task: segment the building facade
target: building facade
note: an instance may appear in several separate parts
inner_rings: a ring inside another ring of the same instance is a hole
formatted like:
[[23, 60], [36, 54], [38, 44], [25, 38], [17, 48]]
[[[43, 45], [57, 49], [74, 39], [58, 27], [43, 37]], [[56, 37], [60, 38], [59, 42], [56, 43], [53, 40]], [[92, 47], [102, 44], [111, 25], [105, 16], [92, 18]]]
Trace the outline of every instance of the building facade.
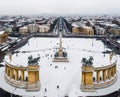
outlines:
[[39, 24], [30, 24], [26, 27], [28, 27], [28, 32], [31, 33], [38, 32], [39, 30]]
[[39, 25], [39, 32], [49, 32], [50, 28], [50, 26], [48, 25]]
[[118, 35], [119, 37], [120, 33], [120, 28], [111, 28], [109, 31], [110, 33], [114, 35]]
[[24, 34], [28, 33], [28, 28], [26, 27], [21, 27], [20, 29], [19, 27], [19, 32], [22, 34]]
[[104, 28], [97, 26], [95, 28], [95, 34], [100, 35], [105, 35], [106, 34], [106, 30]]
[[72, 33], [76, 34], [87, 35], [94, 35], [94, 31], [92, 27], [86, 27], [88, 26], [84, 27], [73, 27], [72, 29]]
[[8, 40], [8, 36], [9, 36], [7, 32], [3, 31], [0, 31], [0, 43], [3, 43], [7, 41]]

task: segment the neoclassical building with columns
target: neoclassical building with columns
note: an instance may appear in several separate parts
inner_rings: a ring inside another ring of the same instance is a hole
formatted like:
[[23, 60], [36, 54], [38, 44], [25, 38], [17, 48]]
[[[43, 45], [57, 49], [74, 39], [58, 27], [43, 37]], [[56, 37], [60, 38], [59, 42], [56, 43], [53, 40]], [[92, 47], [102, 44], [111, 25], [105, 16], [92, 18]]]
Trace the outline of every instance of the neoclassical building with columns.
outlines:
[[96, 89], [104, 88], [109, 86], [115, 83], [117, 79], [116, 67], [117, 59], [114, 60], [114, 61], [107, 65], [99, 67], [95, 67], [90, 65], [91, 66], [82, 66], [82, 75], [81, 90], [84, 91], [88, 91], [86, 92], [90, 91], [94, 91]]
[[5, 64], [5, 79], [7, 83], [15, 87], [22, 88], [26, 89], [26, 91], [36, 91], [40, 90], [40, 86], [39, 75], [39, 65], [37, 64], [32, 65], [30, 64], [26, 67], [25, 67], [21, 65], [22, 66], [17, 66], [17, 63], [16, 65], [11, 62], [11, 56], [9, 61], [8, 59]]

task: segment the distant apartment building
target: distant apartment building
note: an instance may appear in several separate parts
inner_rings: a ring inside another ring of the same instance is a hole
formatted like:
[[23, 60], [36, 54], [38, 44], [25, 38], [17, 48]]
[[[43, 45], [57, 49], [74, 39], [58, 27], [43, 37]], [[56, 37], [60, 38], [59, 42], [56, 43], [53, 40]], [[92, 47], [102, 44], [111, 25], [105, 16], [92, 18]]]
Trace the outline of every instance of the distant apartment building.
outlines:
[[96, 25], [101, 27], [104, 28], [118, 28], [119, 26], [110, 22], [100, 21], [96, 21]]
[[39, 25], [39, 32], [48, 32], [50, 30], [50, 26], [48, 25]]
[[120, 28], [112, 28], [108, 30], [110, 31], [109, 32], [114, 35], [120, 35]]
[[72, 27], [72, 33], [74, 33], [78, 34], [80, 32], [80, 28], [78, 27]]
[[13, 29], [12, 31], [12, 27], [9, 27], [5, 28], [6, 31], [10, 33], [12, 33]]
[[94, 22], [89, 20], [88, 21], [87, 20], [85, 24], [87, 25], [85, 26], [94, 26]]
[[26, 27], [23, 27], [19, 28], [19, 32], [22, 34], [24, 34], [28, 33], [28, 27], [24, 26]]
[[4, 31], [0, 31], [0, 43], [3, 43], [7, 41], [8, 39], [8, 33]]
[[72, 29], [72, 33], [84, 35], [94, 35], [94, 31], [92, 27], [85, 26], [83, 27], [73, 27]]
[[28, 24], [30, 25], [19, 28], [19, 32], [22, 34], [30, 33], [39, 32], [48, 32], [50, 29], [50, 25], [46, 25], [32, 24]]
[[31, 33], [38, 32], [39, 30], [39, 24], [30, 24], [26, 27], [28, 27], [28, 32]]
[[106, 34], [106, 30], [104, 28], [97, 26], [95, 26], [95, 34], [98, 35], [105, 35]]
[[120, 26], [120, 20], [118, 19], [114, 19], [113, 18], [112, 23]]

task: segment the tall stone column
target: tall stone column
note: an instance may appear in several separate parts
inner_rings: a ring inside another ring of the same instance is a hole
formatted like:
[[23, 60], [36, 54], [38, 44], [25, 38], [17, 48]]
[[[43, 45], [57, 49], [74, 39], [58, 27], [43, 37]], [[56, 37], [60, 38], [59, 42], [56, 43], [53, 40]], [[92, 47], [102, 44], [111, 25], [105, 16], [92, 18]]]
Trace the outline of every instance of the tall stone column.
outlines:
[[15, 73], [15, 80], [18, 80], [18, 70], [16, 68]]
[[12, 69], [12, 78], [15, 79], [15, 69]]
[[24, 79], [24, 70], [21, 70], [21, 80], [23, 83]]
[[97, 76], [96, 74], [97, 78], [97, 82], [100, 82], [100, 70], [97, 70], [96, 72]]
[[10, 78], [10, 67], [8, 67], [8, 75]]
[[113, 69], [114, 71], [114, 76], [116, 74], [115, 71], [115, 65]]
[[116, 73], [116, 64], [115, 66], [115, 75]]
[[12, 69], [11, 67], [10, 70], [10, 79], [12, 79], [12, 74], [13, 76], [12, 72], [13, 74]]
[[108, 67], [107, 72], [108, 79], [110, 79], [110, 71]]
[[109, 68], [109, 78], [111, 78], [111, 68]]
[[116, 66], [113, 67], [114, 72], [114, 76], [116, 73]]
[[59, 44], [59, 52], [58, 50], [59, 57], [63, 57], [62, 44], [62, 32], [59, 32], [59, 39], [60, 37]]
[[113, 78], [113, 67], [111, 67], [111, 75]]
[[103, 70], [103, 81], [107, 80], [106, 79], [106, 70]]

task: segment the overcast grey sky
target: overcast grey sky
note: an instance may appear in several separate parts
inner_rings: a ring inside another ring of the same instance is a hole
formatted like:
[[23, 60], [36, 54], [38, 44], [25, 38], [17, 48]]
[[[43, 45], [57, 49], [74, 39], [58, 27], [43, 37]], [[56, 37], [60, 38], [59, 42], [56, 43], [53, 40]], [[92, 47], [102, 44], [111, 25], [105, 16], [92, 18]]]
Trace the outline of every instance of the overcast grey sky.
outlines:
[[120, 14], [120, 0], [0, 0], [0, 15], [2, 14], [13, 15], [18, 14], [16, 15], [23, 14], [41, 14], [45, 13], [52, 14], [50, 13], [55, 14], [53, 13], [58, 14]]

